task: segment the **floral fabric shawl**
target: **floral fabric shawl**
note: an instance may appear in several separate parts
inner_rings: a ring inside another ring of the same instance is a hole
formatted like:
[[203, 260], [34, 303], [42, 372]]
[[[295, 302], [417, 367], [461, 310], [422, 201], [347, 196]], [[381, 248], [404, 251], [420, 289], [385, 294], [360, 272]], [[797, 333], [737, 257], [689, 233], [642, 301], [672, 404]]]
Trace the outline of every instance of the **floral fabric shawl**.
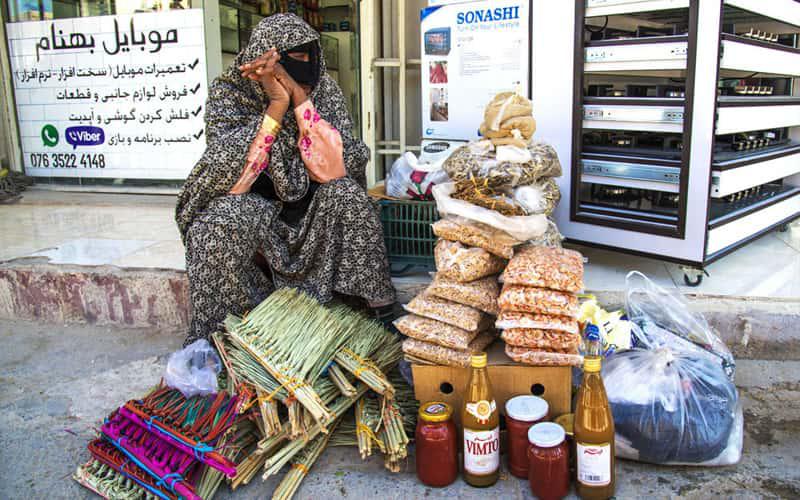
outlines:
[[[210, 86], [205, 115], [207, 148], [187, 179], [180, 194], [176, 208], [176, 220], [184, 240], [189, 226], [198, 214], [214, 199], [227, 194], [242, 172], [250, 144], [254, 139], [269, 101], [258, 82], [242, 78], [238, 66], [257, 58], [272, 47], [282, 51], [313, 41], [319, 42], [319, 34], [294, 14], [276, 14], [261, 21], [253, 32], [248, 45], [225, 71]], [[365, 166], [370, 154], [366, 145], [352, 135], [352, 122], [348, 114], [344, 96], [338, 85], [326, 72], [324, 57], [320, 48], [320, 80], [309, 97], [320, 116], [340, 132], [343, 145], [343, 156], [348, 176], [366, 188]], [[280, 132], [271, 150], [267, 172], [272, 178], [277, 195], [282, 201], [293, 202], [305, 197], [309, 186], [309, 178], [297, 144], [298, 126], [294, 114], [290, 111], [285, 115]]]

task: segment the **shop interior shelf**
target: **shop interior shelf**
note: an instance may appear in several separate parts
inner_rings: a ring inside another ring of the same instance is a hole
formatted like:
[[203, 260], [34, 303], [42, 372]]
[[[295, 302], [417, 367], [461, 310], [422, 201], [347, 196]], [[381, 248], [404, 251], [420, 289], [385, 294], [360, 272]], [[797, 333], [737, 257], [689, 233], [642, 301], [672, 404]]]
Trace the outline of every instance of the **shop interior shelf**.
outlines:
[[752, 15], [762, 16], [796, 26], [800, 26], [800, 3], [795, 0], [723, 0], [724, 6], [739, 9], [743, 12]]
[[733, 202], [718, 200], [712, 200], [710, 204], [709, 221], [709, 225], [712, 229], [717, 228], [749, 214], [755, 213], [775, 203], [800, 195], [800, 187], [775, 183], [776, 184], [764, 184], [758, 193], [745, 196], [740, 200]]
[[683, 107], [685, 102], [685, 98], [651, 97], [584, 97], [583, 104], [592, 105], [630, 106], [642, 106], [675, 107]]
[[762, 75], [789, 76], [800, 76], [800, 49], [777, 43], [760, 41], [729, 34], [723, 34], [722, 39], [720, 69], [726, 72], [736, 71], [741, 72], [758, 73]]
[[715, 152], [712, 165], [716, 169], [729, 169], [741, 164], [750, 164], [758, 162], [764, 162], [778, 157], [800, 153], [800, 143], [793, 141], [788, 141], [784, 143], [772, 146], [768, 146], [748, 151], [733, 151]]
[[577, 219], [586, 222], [614, 227], [619, 227], [623, 225], [628, 229], [639, 230], [655, 233], [671, 234], [677, 231], [678, 218], [675, 214], [655, 212], [654, 207], [647, 205], [643, 206], [641, 210], [616, 207], [608, 204], [579, 202]]
[[621, 161], [645, 162], [652, 161], [655, 159], [670, 165], [680, 165], [682, 155], [681, 151], [662, 150], [651, 148], [629, 147], [621, 147], [597, 145], [590, 145], [584, 144], [582, 148], [584, 152], [583, 157], [590, 157]]
[[683, 129], [683, 107], [657, 107], [653, 108], [632, 106], [584, 106], [583, 128], [590, 130], [608, 130], [657, 132], [672, 133], [681, 133]]
[[628, 38], [587, 42], [584, 52], [585, 56], [584, 73], [621, 73], [630, 72], [643, 75], [671, 75], [675, 72], [685, 71], [687, 63], [688, 45], [688, 35], [676, 35], [639, 38]]
[[672, 9], [684, 8], [688, 8], [690, 3], [689, 0], [586, 0], [586, 9], [585, 13], [586, 17], [592, 17], [631, 14], [646, 12], [654, 12]]
[[[711, 203], [711, 216], [706, 244], [706, 262], [712, 262], [718, 258], [758, 237], [763, 234], [800, 217], [800, 187], [786, 186], [781, 186], [770, 196], [764, 196], [754, 203], [749, 199], [743, 199], [733, 205], [742, 204], [733, 209], [722, 202], [714, 199]], [[771, 185], [764, 185], [761, 194]], [[715, 207], [717, 213], [725, 212], [715, 217]]]
[[800, 145], [795, 144], [791, 147], [786, 148], [782, 151], [756, 157], [746, 156], [733, 162], [715, 163], [712, 167], [712, 177], [711, 198], [722, 198], [756, 188], [761, 185], [789, 177], [800, 173]]
[[797, 97], [783, 98], [778, 97], [771, 99], [766, 97], [762, 98], [755, 98], [751, 101], [743, 101], [749, 98], [727, 97], [720, 97], [717, 113], [716, 135], [721, 135], [760, 130], [800, 126], [800, 101]]

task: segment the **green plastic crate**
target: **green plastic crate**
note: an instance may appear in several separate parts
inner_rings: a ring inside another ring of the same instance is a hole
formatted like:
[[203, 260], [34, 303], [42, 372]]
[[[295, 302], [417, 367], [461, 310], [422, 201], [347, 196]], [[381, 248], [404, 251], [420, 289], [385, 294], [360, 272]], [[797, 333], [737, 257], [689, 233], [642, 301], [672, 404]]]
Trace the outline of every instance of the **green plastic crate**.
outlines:
[[393, 275], [402, 274], [412, 270], [431, 270], [435, 269], [434, 255], [433, 251], [437, 239], [432, 230], [431, 225], [439, 219], [435, 201], [405, 201], [381, 200], [379, 204], [385, 242]]

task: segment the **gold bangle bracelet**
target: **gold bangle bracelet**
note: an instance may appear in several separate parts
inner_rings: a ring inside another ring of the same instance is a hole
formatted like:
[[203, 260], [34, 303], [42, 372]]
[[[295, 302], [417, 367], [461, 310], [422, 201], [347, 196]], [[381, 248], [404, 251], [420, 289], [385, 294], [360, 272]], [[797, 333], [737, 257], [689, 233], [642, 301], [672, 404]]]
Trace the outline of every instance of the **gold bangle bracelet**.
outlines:
[[268, 135], [276, 136], [281, 129], [281, 124], [267, 114], [265, 114], [261, 125], [261, 129]]

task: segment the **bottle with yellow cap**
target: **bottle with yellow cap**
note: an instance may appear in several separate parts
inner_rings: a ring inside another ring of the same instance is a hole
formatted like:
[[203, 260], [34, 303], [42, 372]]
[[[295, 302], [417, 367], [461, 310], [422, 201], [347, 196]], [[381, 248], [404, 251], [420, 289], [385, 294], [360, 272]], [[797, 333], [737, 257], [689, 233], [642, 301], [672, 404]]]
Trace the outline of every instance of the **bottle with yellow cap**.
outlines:
[[464, 396], [464, 403], [462, 409], [464, 477], [465, 481], [472, 486], [479, 487], [491, 486], [498, 480], [500, 463], [499, 418], [496, 402], [493, 395], [486, 367], [487, 359], [486, 352], [471, 356], [471, 371], [468, 384]]
[[607, 499], [614, 495], [615, 487], [614, 424], [601, 374], [602, 361], [599, 329], [594, 325], [588, 324], [584, 331], [586, 349], [583, 370], [583, 379], [578, 392], [574, 422], [574, 438], [576, 449], [577, 494], [583, 499]]

